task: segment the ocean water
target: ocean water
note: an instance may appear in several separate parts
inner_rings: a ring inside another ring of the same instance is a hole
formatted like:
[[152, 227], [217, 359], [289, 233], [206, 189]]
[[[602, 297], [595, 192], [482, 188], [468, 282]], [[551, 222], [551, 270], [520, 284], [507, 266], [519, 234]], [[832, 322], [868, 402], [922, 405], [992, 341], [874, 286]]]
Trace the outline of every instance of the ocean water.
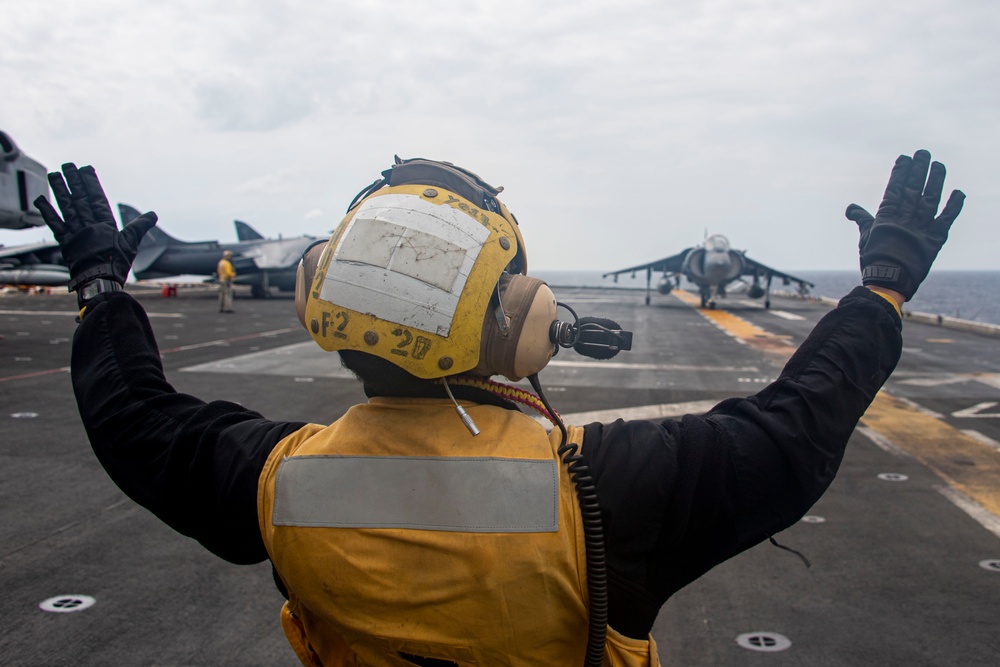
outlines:
[[[934, 314], [974, 321], [1000, 324], [1000, 271], [932, 271], [913, 298], [903, 306], [905, 310]], [[645, 274], [638, 274], [634, 280], [628, 275], [620, 275], [617, 286], [611, 278], [603, 279], [601, 271], [532, 271], [533, 275], [545, 280], [553, 286], [645, 288]], [[816, 284], [809, 292], [813, 295], [839, 299], [860, 283], [860, 276], [858, 271], [789, 271], [794, 275]], [[795, 288], [783, 286], [776, 280], [773, 289], [786, 290]], [[682, 288], [694, 287], [682, 280]], [[659, 277], [654, 276], [653, 287]]]

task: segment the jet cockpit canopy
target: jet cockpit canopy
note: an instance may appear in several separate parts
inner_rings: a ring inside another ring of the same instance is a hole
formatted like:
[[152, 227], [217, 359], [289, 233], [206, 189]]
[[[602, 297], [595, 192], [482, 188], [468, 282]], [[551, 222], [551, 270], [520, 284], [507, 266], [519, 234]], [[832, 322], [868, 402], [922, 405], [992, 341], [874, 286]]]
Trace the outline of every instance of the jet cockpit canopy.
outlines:
[[730, 245], [728, 239], [724, 236], [720, 234], [715, 234], [706, 238], [705, 245], [706, 249], [712, 252], [728, 253], [730, 249]]

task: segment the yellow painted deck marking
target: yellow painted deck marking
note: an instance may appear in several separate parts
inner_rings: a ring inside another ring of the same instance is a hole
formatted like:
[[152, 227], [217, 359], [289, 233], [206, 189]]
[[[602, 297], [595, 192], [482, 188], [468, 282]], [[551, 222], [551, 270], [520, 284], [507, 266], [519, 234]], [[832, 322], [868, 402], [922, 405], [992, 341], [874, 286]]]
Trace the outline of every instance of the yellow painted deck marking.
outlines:
[[[977, 502], [994, 515], [1000, 518], [1000, 458], [995, 450], [943, 421], [883, 392], [879, 392], [875, 400], [863, 417], [862, 422], [928, 467], [948, 484]], [[699, 308], [700, 300], [698, 296], [682, 290], [674, 290], [671, 294], [691, 306], [721, 329], [745, 344], [787, 358], [796, 348], [780, 338], [724, 310]], [[928, 342], [952, 343], [952, 339], [929, 339]]]
[[996, 451], [945, 422], [925, 414], [881, 391], [861, 420], [865, 425], [875, 430], [901, 449], [907, 452], [927, 466], [951, 486], [967, 495], [993, 514], [1000, 517], [1000, 457]]
[[786, 360], [795, 351], [796, 347], [785, 340], [788, 336], [780, 336], [769, 332], [727, 311], [718, 309], [700, 308], [700, 298], [692, 293], [681, 290], [675, 290], [670, 293], [683, 302], [696, 308], [699, 313], [722, 330], [739, 341], [757, 349]]

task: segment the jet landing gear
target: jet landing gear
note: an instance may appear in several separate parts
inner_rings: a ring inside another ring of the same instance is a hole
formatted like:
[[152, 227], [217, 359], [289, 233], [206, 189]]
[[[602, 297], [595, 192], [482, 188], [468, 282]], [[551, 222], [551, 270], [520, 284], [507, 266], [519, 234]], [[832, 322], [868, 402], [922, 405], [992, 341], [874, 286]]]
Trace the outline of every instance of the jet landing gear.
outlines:
[[771, 282], [773, 275], [769, 273], [767, 276], [766, 288], [760, 285], [760, 276], [755, 273], [753, 277], [753, 283], [748, 287], [747, 296], [752, 299], [758, 299], [764, 296], [764, 308], [769, 309], [771, 304], [770, 297]]
[[253, 298], [263, 299], [269, 297], [269, 281], [267, 273], [263, 271], [260, 282], [251, 284], [251, 294]]
[[725, 292], [714, 288], [710, 286], [706, 286], [700, 290], [701, 308], [716, 309], [716, 297], [725, 298]]

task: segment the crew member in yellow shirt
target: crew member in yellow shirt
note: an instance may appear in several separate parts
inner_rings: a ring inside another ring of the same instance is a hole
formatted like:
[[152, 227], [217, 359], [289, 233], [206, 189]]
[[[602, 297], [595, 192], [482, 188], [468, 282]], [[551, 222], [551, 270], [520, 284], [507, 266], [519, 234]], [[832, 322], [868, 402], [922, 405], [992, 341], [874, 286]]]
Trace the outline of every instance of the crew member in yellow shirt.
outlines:
[[236, 276], [236, 272], [231, 261], [232, 251], [226, 250], [217, 265], [217, 275], [219, 283], [219, 312], [224, 313], [230, 313], [234, 312], [232, 308], [233, 294], [233, 281]]

